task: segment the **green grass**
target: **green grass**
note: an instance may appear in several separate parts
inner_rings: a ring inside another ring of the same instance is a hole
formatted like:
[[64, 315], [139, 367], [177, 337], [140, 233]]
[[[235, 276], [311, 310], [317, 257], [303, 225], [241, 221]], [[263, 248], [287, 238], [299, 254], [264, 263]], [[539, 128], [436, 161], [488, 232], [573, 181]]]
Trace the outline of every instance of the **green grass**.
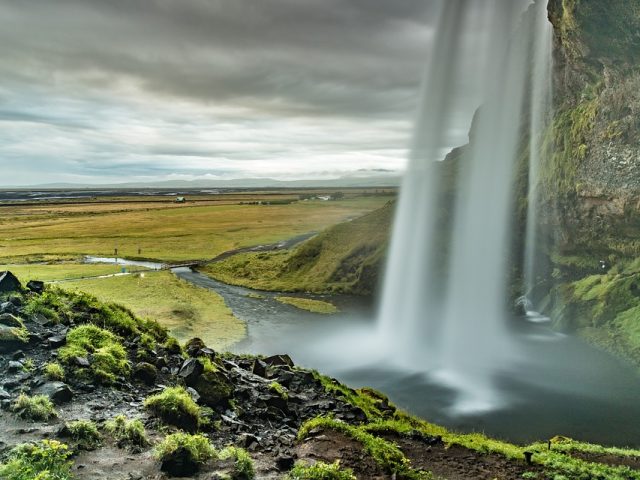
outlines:
[[43, 440], [37, 444], [23, 444], [11, 450], [5, 463], [0, 464], [0, 477], [4, 480], [72, 480], [70, 456], [71, 452], [66, 445], [54, 440]]
[[59, 358], [62, 363], [72, 368], [74, 367], [76, 357], [89, 358], [91, 355], [91, 363], [88, 370], [77, 367], [72, 370], [76, 375], [82, 376], [87, 371], [95, 380], [105, 383], [112, 383], [118, 375], [128, 375], [130, 371], [130, 365], [127, 359], [127, 353], [119, 338], [112, 332], [91, 324], [77, 326], [68, 332], [66, 345], [59, 350]]
[[337, 431], [355, 440], [361, 444], [365, 452], [372, 457], [375, 462], [386, 472], [390, 474], [398, 474], [404, 478], [424, 479], [431, 478], [429, 474], [413, 470], [410, 465], [409, 461], [398, 447], [390, 442], [369, 433], [360, 427], [355, 427], [340, 421], [327, 417], [317, 417], [304, 423], [299, 429], [298, 436], [300, 440], [307, 438], [311, 431], [315, 429], [328, 429]]
[[100, 300], [122, 304], [141, 318], [152, 318], [168, 329], [179, 340], [183, 342], [195, 336], [202, 338], [211, 347], [220, 350], [228, 348], [246, 335], [246, 327], [243, 322], [236, 318], [225, 304], [223, 298], [215, 292], [192, 285], [176, 277], [168, 271], [148, 272], [143, 275], [133, 275], [101, 279], [85, 280], [61, 284], [62, 288], [72, 291], [84, 291], [96, 296]]
[[197, 434], [193, 435], [180, 432], [166, 436], [161, 443], [156, 446], [154, 453], [159, 460], [163, 461], [172, 455], [177, 449], [184, 449], [188, 452], [190, 460], [198, 464], [203, 464], [209, 460], [217, 458], [218, 454], [209, 441], [205, 436]]
[[117, 441], [119, 446], [139, 447], [143, 447], [149, 444], [143, 423], [139, 419], [129, 420], [123, 415], [119, 415], [105, 423], [105, 430]]
[[339, 312], [338, 308], [330, 302], [304, 298], [284, 296], [278, 296], [274, 298], [281, 303], [294, 306], [300, 309], [309, 311], [314, 313], [327, 314], [333, 314]]
[[[0, 271], [5, 270], [10, 270], [25, 283], [31, 280], [39, 280], [47, 282], [96, 276], [116, 274], [121, 272], [121, 267], [116, 265], [94, 264], [64, 263], [38, 264], [10, 264], [0, 265]], [[136, 270], [147, 270], [140, 267], [135, 267]]]
[[118, 204], [117, 209], [102, 202], [80, 205], [53, 205], [4, 207], [0, 213], [0, 237], [3, 247], [0, 257], [5, 259], [3, 263], [29, 262], [59, 258], [75, 259], [83, 255], [113, 256], [115, 247], [121, 257], [141, 257], [166, 261], [177, 261], [212, 258], [228, 250], [260, 244], [272, 243], [312, 231], [318, 231], [331, 225], [363, 214], [380, 206], [389, 198], [379, 196], [351, 197], [335, 202], [314, 201], [272, 206], [220, 204], [152, 205], [147, 208], [136, 202]]
[[279, 383], [274, 381], [269, 386], [269, 390], [277, 394], [284, 400], [288, 400], [288, 392], [286, 388], [284, 387]]
[[11, 407], [11, 410], [23, 419], [34, 421], [45, 421], [58, 416], [58, 414], [51, 400], [45, 395], [41, 395], [29, 396], [23, 393], [19, 395]]
[[145, 408], [165, 423], [171, 425], [190, 431], [196, 431], [200, 424], [201, 410], [188, 393], [183, 387], [167, 387], [162, 392], [147, 398], [144, 403]]
[[342, 292], [369, 294], [375, 289], [386, 247], [394, 208], [393, 204], [388, 204], [381, 208], [351, 221], [332, 226], [314, 237], [304, 242], [290, 251], [265, 252], [240, 254], [202, 268], [203, 272], [223, 282], [258, 289], [287, 292], [303, 291], [321, 293]]
[[298, 462], [287, 476], [287, 480], [357, 480], [351, 469], [344, 469], [340, 467], [339, 461], [337, 461], [332, 464], [328, 464], [323, 462], [318, 462], [311, 465], [302, 462]]
[[96, 424], [94, 422], [87, 420], [77, 420], [66, 424], [66, 427], [69, 432], [71, 438], [77, 443], [80, 448], [88, 450], [94, 450], [102, 444], [102, 436], [99, 431]]
[[255, 478], [255, 469], [253, 461], [247, 451], [240, 447], [230, 446], [225, 448], [220, 452], [219, 457], [222, 459], [233, 459], [234, 463], [234, 471], [233, 478], [250, 480]]

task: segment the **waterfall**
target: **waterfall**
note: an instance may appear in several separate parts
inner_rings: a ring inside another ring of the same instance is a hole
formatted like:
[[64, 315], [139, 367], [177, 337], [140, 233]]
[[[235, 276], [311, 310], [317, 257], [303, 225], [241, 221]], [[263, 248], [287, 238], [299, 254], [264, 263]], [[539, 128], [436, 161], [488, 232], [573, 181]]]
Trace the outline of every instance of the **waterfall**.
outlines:
[[534, 61], [532, 72], [530, 131], [530, 153], [528, 183], [528, 199], [524, 267], [525, 305], [529, 315], [533, 318], [542, 318], [534, 311], [538, 301], [535, 290], [542, 260], [538, 254], [539, 250], [539, 211], [539, 172], [545, 155], [549, 153], [543, 142], [543, 136], [549, 125], [552, 109], [552, 66], [553, 28], [543, 15], [537, 15], [535, 30], [535, 40], [533, 49]]
[[[425, 79], [409, 164], [398, 201], [378, 321], [379, 333], [386, 344], [403, 346], [392, 358], [403, 367], [436, 374], [450, 383], [471, 392], [460, 404], [481, 408], [491, 403], [490, 392], [493, 375], [510, 356], [510, 343], [506, 325], [507, 274], [511, 243], [511, 220], [515, 204], [514, 181], [526, 124], [525, 109], [531, 99], [540, 103], [545, 88], [538, 84], [544, 69], [537, 64], [549, 62], [547, 47], [538, 47], [541, 25], [546, 23], [546, 8], [540, 0], [523, 15], [526, 3], [510, 0], [446, 0], [443, 6]], [[473, 118], [469, 145], [452, 152], [448, 161], [441, 162], [444, 152], [451, 148], [450, 132], [455, 126], [461, 99], [480, 108]], [[532, 128], [537, 129], [542, 122], [543, 108], [532, 108]], [[482, 41], [465, 39], [464, 31], [482, 31]], [[474, 80], [472, 88], [459, 80], [461, 75]]]

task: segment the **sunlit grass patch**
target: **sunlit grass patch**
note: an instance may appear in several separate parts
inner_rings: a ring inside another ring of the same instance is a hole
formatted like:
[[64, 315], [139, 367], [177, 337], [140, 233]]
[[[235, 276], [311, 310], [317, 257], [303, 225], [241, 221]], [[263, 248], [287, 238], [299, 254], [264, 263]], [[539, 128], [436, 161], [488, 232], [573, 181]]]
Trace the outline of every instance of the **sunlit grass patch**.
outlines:
[[312, 299], [286, 296], [278, 296], [274, 298], [281, 303], [294, 306], [300, 309], [306, 310], [314, 313], [331, 314], [339, 312], [338, 308], [330, 302]]

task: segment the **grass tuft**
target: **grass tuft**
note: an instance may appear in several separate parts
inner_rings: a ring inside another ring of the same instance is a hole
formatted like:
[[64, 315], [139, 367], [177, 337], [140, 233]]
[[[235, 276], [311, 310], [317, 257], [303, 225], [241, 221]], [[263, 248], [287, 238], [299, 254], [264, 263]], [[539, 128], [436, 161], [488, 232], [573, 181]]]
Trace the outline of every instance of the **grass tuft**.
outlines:
[[118, 415], [112, 420], [108, 421], [105, 425], [105, 430], [117, 441], [120, 446], [143, 447], [149, 444], [143, 423], [139, 419], [129, 420], [123, 415]]
[[76, 420], [65, 425], [72, 439], [77, 442], [79, 447], [88, 450], [92, 450], [100, 446], [102, 442], [102, 436], [94, 422], [87, 420]]
[[51, 362], [44, 365], [43, 371], [47, 379], [51, 380], [60, 381], [64, 380], [65, 376], [65, 372], [63, 367], [59, 363], [55, 362]]
[[233, 478], [240, 480], [250, 480], [255, 478], [255, 469], [253, 461], [247, 451], [241, 448], [233, 446], [224, 448], [220, 453], [220, 459], [234, 459], [234, 473]]
[[338, 460], [332, 464], [328, 464], [323, 462], [317, 462], [312, 465], [308, 465], [299, 461], [285, 478], [288, 480], [356, 480], [356, 477], [351, 469], [342, 469]]
[[161, 419], [164, 423], [176, 426], [192, 432], [197, 430], [200, 424], [200, 409], [186, 390], [182, 386], [165, 388], [161, 393], [149, 397], [145, 400], [144, 405], [152, 414]]
[[157, 459], [163, 461], [167, 459], [179, 449], [184, 449], [188, 454], [190, 460], [197, 464], [202, 464], [211, 459], [217, 458], [218, 454], [206, 437], [198, 434], [194, 435], [180, 432], [167, 436], [155, 449], [154, 453]]
[[53, 404], [47, 396], [43, 395], [36, 395], [32, 397], [25, 394], [20, 394], [10, 409], [20, 417], [27, 420], [38, 421], [45, 421], [58, 416]]

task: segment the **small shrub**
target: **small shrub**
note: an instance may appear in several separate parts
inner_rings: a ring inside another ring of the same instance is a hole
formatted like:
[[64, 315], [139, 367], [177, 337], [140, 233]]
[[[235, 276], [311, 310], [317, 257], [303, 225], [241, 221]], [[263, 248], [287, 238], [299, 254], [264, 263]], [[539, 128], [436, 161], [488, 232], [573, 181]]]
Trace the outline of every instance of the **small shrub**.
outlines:
[[79, 447], [89, 450], [94, 449], [101, 445], [102, 437], [95, 423], [87, 420], [77, 420], [67, 424], [66, 427], [72, 439], [77, 442]]
[[71, 480], [71, 463], [68, 459], [71, 453], [66, 445], [54, 440], [44, 440], [37, 444], [24, 444], [14, 448], [9, 454], [6, 463], [0, 465], [0, 478], [7, 480]]
[[65, 375], [64, 368], [58, 363], [56, 362], [46, 363], [43, 370], [46, 377], [50, 380], [56, 380], [60, 381], [64, 379]]
[[118, 415], [112, 420], [106, 423], [105, 428], [108, 433], [113, 436], [120, 446], [144, 447], [149, 444], [145, 431], [143, 423], [139, 419], [129, 420], [123, 415]]
[[87, 357], [92, 356], [90, 368], [90, 372], [95, 379], [107, 383], [112, 383], [118, 374], [129, 374], [130, 366], [127, 358], [126, 351], [116, 335], [95, 325], [87, 324], [72, 329], [67, 336], [67, 344], [60, 349], [60, 359], [63, 363], [72, 364], [76, 357]]
[[164, 389], [161, 393], [148, 397], [144, 403], [145, 407], [154, 415], [161, 419], [164, 423], [171, 424], [189, 431], [196, 431], [200, 423], [200, 410], [187, 391], [182, 387], [169, 387]]
[[197, 464], [203, 464], [209, 460], [217, 458], [217, 453], [205, 436], [197, 434], [193, 435], [181, 432], [167, 436], [155, 449], [154, 453], [157, 459], [164, 461], [166, 460], [179, 449], [184, 449], [188, 454], [188, 460]]
[[31, 397], [25, 394], [20, 394], [14, 403], [11, 408], [13, 412], [17, 413], [19, 417], [29, 420], [38, 421], [45, 421], [57, 416], [58, 415], [51, 400], [46, 395], [38, 395]]
[[247, 451], [238, 447], [231, 446], [222, 450], [220, 454], [220, 459], [234, 459], [234, 474], [233, 478], [237, 479], [248, 480], [255, 478], [255, 469], [253, 461]]
[[286, 478], [290, 480], [357, 480], [351, 469], [342, 469], [338, 460], [334, 464], [329, 464], [322, 462], [318, 462], [312, 465], [308, 465], [304, 463], [298, 462], [291, 471]]

